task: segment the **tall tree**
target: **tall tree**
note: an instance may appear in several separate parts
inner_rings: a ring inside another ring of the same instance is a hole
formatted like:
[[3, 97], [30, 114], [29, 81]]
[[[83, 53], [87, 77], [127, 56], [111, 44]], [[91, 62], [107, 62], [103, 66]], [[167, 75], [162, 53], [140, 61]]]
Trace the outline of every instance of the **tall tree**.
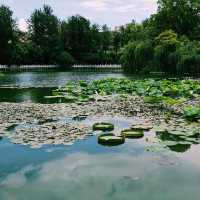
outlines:
[[178, 37], [176, 33], [171, 30], [167, 30], [167, 31], [162, 32], [159, 36], [155, 38], [155, 41], [156, 45], [154, 50], [155, 52], [154, 56], [155, 56], [156, 63], [159, 68], [160, 69], [165, 72], [171, 72], [175, 73], [176, 71], [177, 58], [176, 53], [177, 46], [179, 45]]
[[100, 28], [98, 24], [93, 24], [91, 27], [91, 51], [94, 53], [98, 52], [100, 48], [101, 42]]
[[112, 34], [112, 44], [115, 54], [117, 54], [121, 46], [121, 38], [122, 40], [121, 35], [119, 31], [114, 31]]
[[60, 31], [59, 21], [57, 17], [53, 14], [53, 10], [50, 6], [44, 5], [42, 9], [35, 10], [31, 16], [30, 20], [29, 21], [29, 30], [31, 39], [33, 43], [33, 45], [36, 51], [38, 61], [44, 63], [53, 63], [55, 62], [57, 53], [60, 51]]
[[112, 35], [110, 30], [108, 26], [107, 25], [103, 25], [102, 30], [101, 37], [101, 41], [102, 49], [103, 51], [107, 51], [109, 48], [111, 44]]
[[75, 56], [75, 57], [80, 56], [80, 53], [86, 53], [90, 51], [91, 45], [90, 23], [90, 21], [81, 16], [77, 15], [69, 18], [67, 22], [63, 22], [61, 28], [62, 26], [62, 40], [64, 43], [64, 49], [67, 50]]
[[200, 1], [198, 0], [158, 0], [158, 13], [154, 15], [154, 17], [155, 25], [159, 32], [160, 33], [166, 30], [171, 29], [177, 33], [181, 35], [185, 35], [193, 39], [200, 38]]
[[128, 24], [125, 26], [121, 27], [121, 29], [120, 29], [123, 39], [122, 41], [125, 46], [129, 41], [139, 41], [139, 40], [143, 41], [145, 38], [146, 37], [145, 32], [143, 25], [139, 24], [138, 24], [133, 21], [132, 23]]
[[0, 64], [8, 64], [11, 62], [10, 59], [12, 55], [12, 51], [15, 40], [15, 31], [16, 25], [15, 21], [12, 17], [13, 13], [10, 9], [11, 8], [2, 5], [1, 7], [0, 5]]

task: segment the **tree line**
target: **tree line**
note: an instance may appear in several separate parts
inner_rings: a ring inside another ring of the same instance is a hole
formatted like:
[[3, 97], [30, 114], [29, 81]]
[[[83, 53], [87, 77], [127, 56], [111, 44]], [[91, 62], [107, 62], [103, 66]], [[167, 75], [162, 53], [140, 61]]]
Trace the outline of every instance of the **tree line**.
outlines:
[[37, 9], [32, 13], [28, 21], [28, 31], [24, 32], [20, 31], [17, 26], [17, 22], [13, 19], [13, 13], [10, 8], [4, 5], [0, 6], [0, 64], [14, 64], [18, 65], [23, 64], [58, 64], [62, 66], [70, 66], [74, 63], [87, 64], [104, 64], [121, 63], [125, 70], [131, 73], [147, 73], [153, 71], [159, 71], [173, 73], [200, 73], [200, 0], [158, 0], [158, 8], [157, 13], [152, 15], [141, 23], [136, 23], [134, 20], [130, 23], [112, 30], [107, 25], [101, 26], [97, 24], [93, 24], [87, 19], [79, 15], [73, 16], [65, 20], [60, 20], [55, 16], [51, 7], [45, 4], [43, 8]]
[[0, 64], [43, 64], [57, 64], [70, 66], [73, 63], [85, 63], [98, 64], [113, 63], [117, 62], [116, 55], [112, 50], [113, 37], [112, 32], [107, 25], [101, 27], [97, 24], [93, 24], [87, 19], [79, 15], [73, 16], [63, 21], [59, 20], [53, 13], [52, 7], [45, 5], [40, 9], [36, 9], [31, 15], [28, 21], [28, 31], [24, 32], [20, 31], [15, 20], [13, 18], [13, 13], [9, 7], [2, 5], [0, 8]]

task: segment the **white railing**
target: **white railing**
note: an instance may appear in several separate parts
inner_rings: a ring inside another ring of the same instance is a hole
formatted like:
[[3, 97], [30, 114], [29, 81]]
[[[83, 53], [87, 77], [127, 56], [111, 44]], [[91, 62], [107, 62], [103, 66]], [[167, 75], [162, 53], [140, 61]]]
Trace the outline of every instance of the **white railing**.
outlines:
[[107, 64], [103, 65], [102, 64], [98, 65], [73, 65], [73, 68], [113, 68], [111, 69], [116, 68], [117, 69], [118, 67], [118, 69], [122, 68], [122, 66], [117, 64]]
[[[16, 70], [20, 71], [29, 70], [43, 70], [48, 69], [59, 68], [59, 65], [19, 65], [21, 66], [13, 65], [9, 66], [5, 65], [0, 65], [0, 70], [10, 71], [11, 70]], [[74, 65], [73, 64], [72, 69], [80, 69], [85, 70], [87, 69], [102, 70], [100, 69], [104, 70], [108, 69], [113, 70], [118, 70], [122, 69], [122, 66], [117, 64], [101, 64], [97, 65]]]
[[0, 69], [6, 69], [8, 67], [5, 65], [0, 65]]
[[5, 65], [0, 65], [0, 70], [25, 70], [40, 69], [46, 69], [57, 68], [60, 66], [56, 65], [19, 65], [21, 66], [13, 65], [9, 66]]

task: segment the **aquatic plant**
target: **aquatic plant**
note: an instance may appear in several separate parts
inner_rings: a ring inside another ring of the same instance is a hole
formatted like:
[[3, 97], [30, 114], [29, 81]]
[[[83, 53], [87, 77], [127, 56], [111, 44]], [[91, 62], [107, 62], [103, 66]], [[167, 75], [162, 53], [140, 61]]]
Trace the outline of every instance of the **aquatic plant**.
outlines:
[[109, 146], [114, 146], [124, 144], [125, 140], [125, 139], [124, 137], [116, 136], [113, 134], [102, 134], [104, 135], [100, 135], [98, 138], [98, 143], [102, 145]]
[[200, 120], [200, 105], [196, 105], [198, 106], [192, 106], [185, 108], [184, 113], [184, 117], [189, 121], [196, 121]]
[[156, 137], [161, 141], [159, 141], [161, 145], [168, 148], [173, 151], [182, 153], [183, 152], [187, 151], [191, 146], [193, 144], [200, 144], [200, 129], [198, 128], [199, 127], [188, 130], [184, 129], [186, 128], [180, 129], [180, 128], [176, 130], [170, 130], [170, 128], [162, 129], [156, 131]]
[[[152, 104], [160, 106], [164, 106], [169, 108], [173, 106], [179, 106], [188, 102], [193, 99], [197, 99], [200, 98], [200, 80], [181, 80], [173, 79], [169, 80], [165, 79], [161, 80], [150, 79], [136, 80], [132, 80], [124, 78], [110, 78], [108, 79], [96, 80], [89, 83], [85, 81], [81, 80], [78, 82], [68, 82], [65, 87], [54, 90], [52, 94], [57, 99], [61, 98], [60, 102], [78, 103], [82, 103], [94, 101], [104, 101], [107, 96], [116, 95], [122, 99], [126, 99], [130, 96], [140, 96], [144, 99], [144, 103]], [[198, 109], [193, 110], [189, 109], [186, 109], [184, 115], [186, 119], [194, 118], [194, 120], [199, 120], [199, 113]]]
[[100, 123], [95, 123], [93, 126], [93, 130], [96, 131], [98, 130], [103, 131], [110, 131], [114, 130], [114, 125], [110, 123], [107, 123], [104, 122]]
[[83, 81], [79, 81], [79, 83], [68, 82], [65, 88], [60, 88], [53, 91], [53, 95], [65, 95], [72, 94], [76, 96], [83, 96], [88, 97], [96, 94], [103, 95], [122, 94], [120, 95], [128, 94], [133, 95], [131, 94], [136, 94], [142, 96], [153, 97], [155, 101], [155, 99], [159, 100], [159, 99], [168, 101], [174, 99], [183, 98], [192, 98], [200, 96], [200, 81], [196, 80], [155, 80], [151, 79], [137, 80], [131, 80], [123, 78], [116, 79], [114, 78], [108, 78], [110, 79], [96, 80], [90, 83]]
[[152, 129], [154, 127], [148, 124], [142, 124], [140, 125], [133, 125], [131, 128], [132, 130], [137, 131], [148, 131]]
[[138, 138], [136, 139], [141, 138], [144, 136], [144, 132], [142, 130], [138, 130], [128, 129], [127, 130], [123, 130], [121, 133], [122, 136], [126, 138]]

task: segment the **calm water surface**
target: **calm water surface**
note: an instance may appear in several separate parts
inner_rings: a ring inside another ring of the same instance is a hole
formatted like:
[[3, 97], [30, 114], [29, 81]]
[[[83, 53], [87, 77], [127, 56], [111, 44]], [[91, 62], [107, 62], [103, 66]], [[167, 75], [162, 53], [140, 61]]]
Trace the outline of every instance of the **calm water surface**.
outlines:
[[52, 95], [52, 89], [56, 88], [60, 86], [65, 86], [67, 81], [75, 81], [84, 80], [89, 81], [101, 79], [111, 77], [127, 77], [122, 73], [105, 73], [83, 72], [70, 72], [52, 71], [47, 72], [34, 72], [12, 73], [8, 73], [0, 77], [0, 102], [22, 102], [27, 101], [32, 102], [47, 103], [49, 102], [42, 97]]
[[[113, 147], [108, 147], [102, 146], [97, 143], [97, 134], [84, 140], [78, 141], [74, 144], [70, 146], [56, 145], [49, 145], [37, 150], [31, 149], [26, 146], [12, 144], [5, 138], [0, 139], [0, 200], [81, 200], [147, 200], [186, 200], [190, 199], [195, 200], [199, 200], [200, 196], [200, 161], [199, 157], [200, 145], [193, 146], [185, 149], [184, 153], [178, 153], [178, 149], [149, 152], [146, 150], [151, 145], [145, 139], [133, 140], [127, 140], [124, 145]], [[120, 74], [96, 74], [92, 73], [76, 74], [69, 72], [44, 73], [39, 72], [35, 73], [25, 73], [7, 74], [0, 81], [0, 97], [1, 101], [13, 101], [20, 102], [25, 101], [42, 102], [42, 95], [48, 95], [51, 88], [57, 87], [65, 84], [67, 80], [76, 80], [83, 79], [88, 81], [107, 77], [123, 77], [126, 75]], [[82, 122], [92, 125], [95, 121], [102, 120], [114, 123], [116, 128], [114, 132], [120, 132], [122, 129], [127, 128], [133, 123], [133, 119], [119, 118], [111, 118], [97, 119], [89, 118]], [[4, 89], [10, 86], [10, 89]]]

